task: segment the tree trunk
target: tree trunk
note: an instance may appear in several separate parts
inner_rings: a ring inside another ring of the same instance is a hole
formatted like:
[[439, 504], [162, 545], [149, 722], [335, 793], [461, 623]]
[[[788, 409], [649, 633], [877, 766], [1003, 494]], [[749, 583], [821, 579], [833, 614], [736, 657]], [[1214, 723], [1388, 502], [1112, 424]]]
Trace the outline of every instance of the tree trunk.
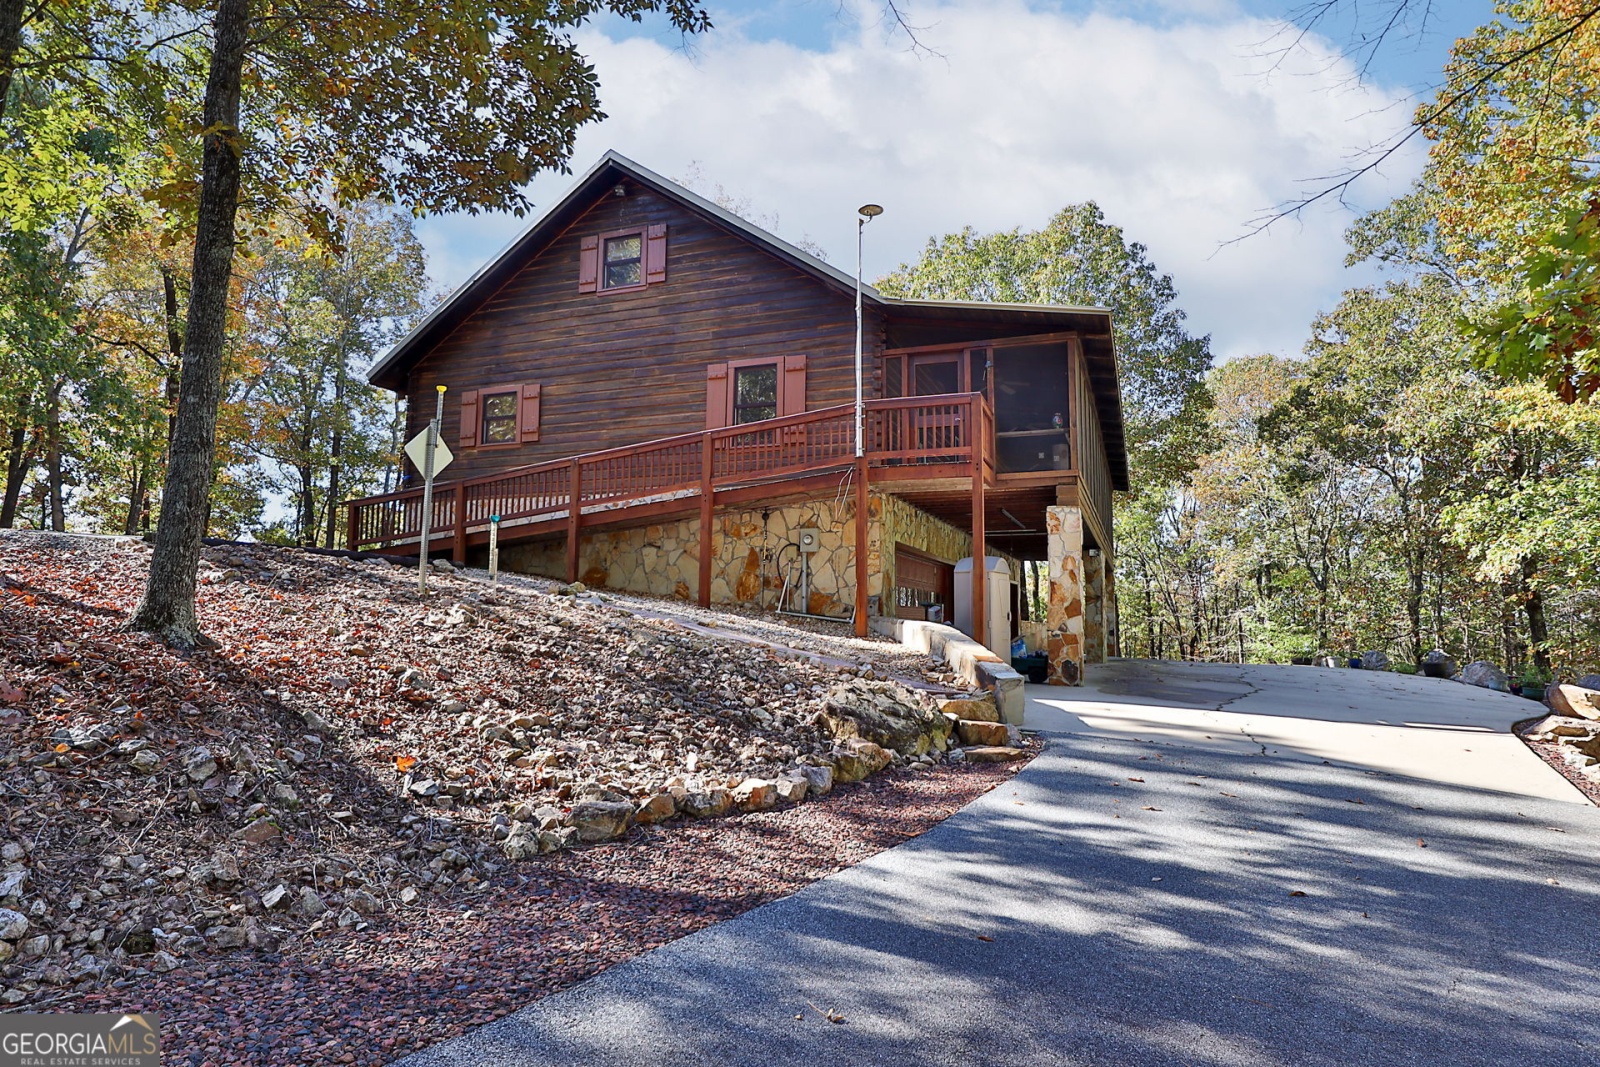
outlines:
[[218, 0], [203, 119], [206, 133], [179, 398], [168, 473], [146, 591], [129, 624], [178, 647], [192, 647], [200, 638], [195, 609], [196, 576], [214, 475], [215, 441], [241, 172], [241, 144], [238, 129], [241, 82], [250, 16], [251, 0]]
[[124, 534], [132, 536], [139, 534], [139, 524], [145, 492], [146, 473], [143, 463], [135, 459], [133, 466], [129, 497], [129, 504], [124, 526]]
[[1535, 666], [1543, 677], [1551, 677], [1552, 666], [1548, 651], [1549, 635], [1542, 594], [1532, 583], [1538, 569], [1532, 558], [1524, 558], [1521, 565], [1521, 591], [1530, 640], [1530, 650]]
[[13, 78], [13, 64], [21, 42], [24, 15], [28, 0], [0, 0], [0, 117], [4, 116], [8, 97]]
[[[31, 434], [29, 428], [19, 424], [11, 432], [7, 456], [6, 477], [3, 496], [0, 500], [0, 529], [14, 528], [22, 488], [32, 463], [33, 455], [28, 445]], [[25, 417], [19, 421], [27, 421]]]
[[47, 499], [50, 510], [50, 528], [55, 532], [66, 532], [66, 522], [60, 429], [60, 391], [63, 384], [58, 382], [53, 386], [48, 395], [46, 414]]
[[164, 311], [168, 351], [164, 396], [167, 412], [167, 426], [166, 449], [169, 456], [176, 427], [176, 418], [179, 395], [179, 370], [183, 355], [182, 333], [179, 323], [176, 281], [171, 271], [164, 266], [161, 270], [164, 294]]

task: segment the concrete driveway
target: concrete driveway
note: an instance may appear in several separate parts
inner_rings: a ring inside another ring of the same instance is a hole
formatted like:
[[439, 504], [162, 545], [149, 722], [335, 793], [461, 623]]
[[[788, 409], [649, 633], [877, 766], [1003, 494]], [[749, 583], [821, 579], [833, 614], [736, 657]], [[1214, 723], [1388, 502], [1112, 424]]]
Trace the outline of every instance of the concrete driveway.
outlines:
[[[1536, 760], [1526, 766], [1497, 733], [1531, 706], [1457, 687], [1430, 694], [1419, 681], [1299, 668], [1223, 668], [1121, 663], [1094, 670], [1084, 691], [1042, 690], [1029, 718], [1051, 733], [1047, 750], [1017, 777], [919, 838], [777, 902], [657, 950], [404, 1063], [422, 1065], [912, 1064], [1223, 1065], [1230, 1067], [1331, 1067], [1600, 1063], [1600, 923], [1600, 814]], [[1495, 772], [1489, 789], [1470, 780], [1475, 771]]]
[[1588, 801], [1508, 731], [1513, 722], [1545, 713], [1541, 705], [1510, 695], [1445, 680], [1389, 673], [1317, 668], [1122, 660], [1091, 668], [1082, 689], [1029, 685], [1028, 729], [1088, 736], [1156, 739], [1197, 747], [1336, 762], [1439, 782], [1584, 804]]

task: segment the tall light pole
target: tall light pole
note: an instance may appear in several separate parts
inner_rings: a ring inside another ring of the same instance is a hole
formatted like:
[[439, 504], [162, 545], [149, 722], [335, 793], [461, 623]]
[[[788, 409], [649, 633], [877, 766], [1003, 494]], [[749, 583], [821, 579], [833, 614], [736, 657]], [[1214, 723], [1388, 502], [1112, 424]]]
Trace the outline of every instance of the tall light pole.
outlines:
[[857, 259], [855, 302], [856, 324], [855, 377], [855, 454], [858, 459], [865, 455], [864, 427], [864, 384], [863, 361], [864, 339], [862, 277], [863, 230], [867, 222], [884, 212], [881, 206], [869, 203], [858, 208]]

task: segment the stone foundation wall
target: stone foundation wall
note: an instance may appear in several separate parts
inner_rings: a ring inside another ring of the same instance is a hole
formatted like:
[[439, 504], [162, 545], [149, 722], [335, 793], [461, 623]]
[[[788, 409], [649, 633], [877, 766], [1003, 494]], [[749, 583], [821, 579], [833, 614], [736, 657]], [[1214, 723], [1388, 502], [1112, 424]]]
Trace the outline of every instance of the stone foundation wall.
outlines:
[[869, 564], [874, 572], [882, 574], [882, 591], [886, 595], [897, 586], [894, 549], [897, 544], [902, 544], [949, 564], [971, 555], [972, 538], [970, 533], [959, 529], [893, 496], [884, 496], [881, 520], [871, 531], [875, 538], [870, 547]]
[[[802, 527], [818, 529], [821, 549], [812, 556], [807, 610], [813, 614], [846, 617], [854, 605], [855, 501], [852, 493], [777, 507], [719, 511], [714, 516], [711, 602], [775, 608], [796, 551], [783, 549]], [[699, 558], [699, 520], [693, 518], [624, 529], [584, 534], [579, 548], [579, 578], [585, 585], [690, 600], [697, 597]], [[951, 563], [970, 553], [971, 535], [894, 497], [871, 492], [868, 503], [868, 597], [879, 597], [880, 611], [894, 585], [894, 544], [901, 543]], [[565, 541], [558, 539], [506, 546], [500, 553], [505, 570], [565, 579]]]

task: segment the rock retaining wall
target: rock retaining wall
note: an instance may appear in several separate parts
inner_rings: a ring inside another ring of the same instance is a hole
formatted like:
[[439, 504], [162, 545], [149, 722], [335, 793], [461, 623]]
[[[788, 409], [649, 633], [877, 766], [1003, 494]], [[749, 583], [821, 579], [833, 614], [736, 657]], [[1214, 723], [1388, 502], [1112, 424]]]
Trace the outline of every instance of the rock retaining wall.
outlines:
[[[795, 552], [783, 548], [794, 541], [798, 529], [817, 529], [822, 548], [813, 555], [807, 609], [809, 614], [848, 617], [854, 606], [855, 507], [853, 494], [846, 493], [778, 507], [719, 511], [715, 514], [710, 602], [775, 608]], [[585, 534], [580, 544], [578, 577], [585, 585], [687, 600], [697, 598], [700, 536], [698, 518]], [[950, 563], [971, 554], [971, 535], [889, 494], [870, 493], [868, 507], [868, 597], [877, 597], [881, 611], [895, 585], [894, 546], [902, 544]], [[501, 565], [505, 570], [565, 579], [565, 542], [555, 539], [507, 546], [501, 550]]]

